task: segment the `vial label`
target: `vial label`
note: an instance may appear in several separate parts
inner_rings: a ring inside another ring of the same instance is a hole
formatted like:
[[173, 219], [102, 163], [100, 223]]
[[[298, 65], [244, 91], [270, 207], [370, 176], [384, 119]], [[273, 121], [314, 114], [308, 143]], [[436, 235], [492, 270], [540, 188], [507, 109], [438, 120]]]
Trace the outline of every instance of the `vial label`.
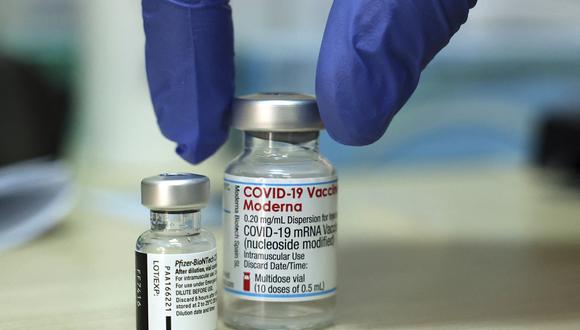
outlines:
[[149, 254], [136, 251], [136, 259], [137, 329], [163, 330], [200, 329], [215, 329], [217, 318], [217, 259], [216, 248], [206, 252], [185, 254]]
[[328, 297], [336, 293], [336, 253], [335, 249], [337, 229], [337, 195], [338, 189], [336, 177], [300, 179], [277, 179], [241, 177], [226, 174], [224, 186], [224, 288], [226, 292], [247, 300], [288, 302], [295, 301], [310, 301]]

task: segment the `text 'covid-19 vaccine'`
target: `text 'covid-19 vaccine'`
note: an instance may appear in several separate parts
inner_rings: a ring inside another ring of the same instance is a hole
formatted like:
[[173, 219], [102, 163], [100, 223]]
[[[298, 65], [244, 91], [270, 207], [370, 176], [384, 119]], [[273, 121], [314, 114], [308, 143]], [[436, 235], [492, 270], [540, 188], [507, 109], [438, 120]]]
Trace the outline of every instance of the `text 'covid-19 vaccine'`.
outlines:
[[337, 280], [336, 267], [337, 213], [337, 178], [334, 168], [319, 152], [318, 142], [319, 132], [323, 127], [314, 97], [302, 94], [284, 93], [262, 93], [236, 98], [232, 106], [232, 126], [244, 132], [244, 147], [242, 152], [226, 169], [224, 181], [224, 255], [223, 262], [224, 318], [226, 323], [234, 328], [253, 329], [311, 329], [325, 327], [333, 323]]

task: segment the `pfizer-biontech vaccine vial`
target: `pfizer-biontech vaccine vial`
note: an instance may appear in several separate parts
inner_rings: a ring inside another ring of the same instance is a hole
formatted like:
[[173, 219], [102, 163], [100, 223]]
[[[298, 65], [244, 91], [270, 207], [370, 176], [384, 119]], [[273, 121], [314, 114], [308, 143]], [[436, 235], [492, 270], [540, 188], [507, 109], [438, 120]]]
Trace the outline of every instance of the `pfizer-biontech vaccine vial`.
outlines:
[[309, 329], [322, 328], [333, 323], [337, 284], [336, 265], [337, 213], [337, 178], [333, 166], [319, 153], [318, 142], [319, 132], [323, 127], [314, 97], [302, 94], [282, 93], [264, 93], [238, 97], [232, 104], [232, 127], [244, 131], [244, 147], [242, 153], [230, 163], [225, 172], [224, 185], [224, 259], [223, 263], [224, 319], [229, 326], [241, 329]]
[[185, 173], [163, 174], [144, 179], [141, 183], [141, 192], [142, 204], [151, 210], [150, 215], [151, 229], [143, 233], [138, 239], [136, 245], [136, 304], [137, 330], [167, 330], [216, 329], [217, 321], [217, 264], [216, 243], [212, 234], [202, 229], [200, 209], [207, 205], [210, 188], [209, 180], [206, 176]]

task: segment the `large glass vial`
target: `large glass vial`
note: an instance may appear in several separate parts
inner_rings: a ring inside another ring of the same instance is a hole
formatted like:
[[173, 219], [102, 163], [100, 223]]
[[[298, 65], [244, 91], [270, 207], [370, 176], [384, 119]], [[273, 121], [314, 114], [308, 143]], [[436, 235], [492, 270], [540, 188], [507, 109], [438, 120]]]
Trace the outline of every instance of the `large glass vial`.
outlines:
[[[151, 209], [150, 215], [151, 229], [140, 235], [136, 243], [136, 267], [137, 329], [173, 329], [177, 330], [196, 329], [217, 329], [217, 261], [216, 242], [212, 234], [201, 227], [201, 209], [207, 205], [209, 194], [209, 180], [206, 176], [184, 173], [176, 174], [163, 174], [143, 179], [141, 186], [142, 204]], [[196, 288], [201, 293], [195, 292], [190, 288]]]
[[334, 167], [319, 153], [318, 138], [322, 126], [315, 99], [310, 95], [282, 93], [252, 94], [234, 100], [232, 126], [245, 132], [243, 152], [230, 163], [225, 172], [224, 193], [224, 275], [223, 283], [224, 319], [229, 326], [240, 329], [313, 329], [325, 327], [333, 323], [336, 291], [336, 259], [337, 181]]

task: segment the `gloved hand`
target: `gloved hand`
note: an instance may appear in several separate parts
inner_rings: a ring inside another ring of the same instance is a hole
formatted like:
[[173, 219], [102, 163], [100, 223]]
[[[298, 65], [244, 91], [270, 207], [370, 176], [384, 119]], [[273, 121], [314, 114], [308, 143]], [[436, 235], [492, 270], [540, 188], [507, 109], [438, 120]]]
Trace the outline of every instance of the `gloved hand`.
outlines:
[[[449, 41], [452, 36], [467, 19], [469, 9], [476, 5], [477, 0], [335, 0], [329, 16], [321, 47], [316, 78], [316, 94], [322, 118], [331, 137], [342, 144], [363, 145], [373, 143], [381, 137], [395, 114], [400, 110], [416, 88], [421, 72], [430, 61]], [[146, 67], [151, 96], [161, 131], [168, 138], [178, 143], [177, 153], [189, 162], [198, 163], [210, 156], [224, 143], [228, 131], [229, 107], [234, 91], [233, 30], [229, 0], [142, 0], [143, 16], [146, 39]]]

